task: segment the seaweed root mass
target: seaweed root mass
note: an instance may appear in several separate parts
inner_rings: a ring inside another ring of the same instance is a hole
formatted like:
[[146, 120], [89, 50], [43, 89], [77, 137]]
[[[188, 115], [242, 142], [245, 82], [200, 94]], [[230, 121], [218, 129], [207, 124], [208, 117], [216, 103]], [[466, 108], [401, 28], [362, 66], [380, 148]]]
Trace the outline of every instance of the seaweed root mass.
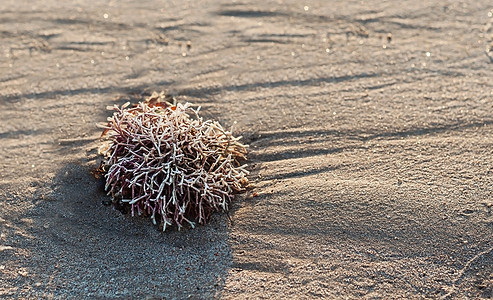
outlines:
[[173, 105], [163, 101], [164, 95], [154, 95], [132, 107], [127, 103], [121, 107], [113, 106], [113, 116], [109, 117], [103, 133], [104, 142], [98, 151], [104, 158], [101, 168], [106, 180], [105, 189], [112, 197], [114, 203], [130, 207], [132, 215], [150, 216], [154, 224], [161, 224], [163, 231], [169, 226], [177, 225], [180, 230], [186, 222], [194, 227], [196, 223], [205, 224], [213, 211], [227, 211], [230, 202], [235, 194], [243, 191], [248, 183], [246, 165], [240, 165], [246, 158], [246, 146], [239, 142], [241, 137], [234, 137], [231, 132], [226, 131], [218, 122], [209, 120], [204, 121], [199, 115], [200, 106], [196, 111], [189, 103]]

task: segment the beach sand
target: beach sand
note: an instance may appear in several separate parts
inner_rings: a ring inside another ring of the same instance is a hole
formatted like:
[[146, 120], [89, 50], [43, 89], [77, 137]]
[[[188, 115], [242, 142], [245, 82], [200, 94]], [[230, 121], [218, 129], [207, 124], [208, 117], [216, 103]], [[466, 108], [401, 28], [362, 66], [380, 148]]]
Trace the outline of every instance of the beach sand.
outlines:
[[[492, 1], [256, 1], [199, 0], [195, 1], [24, 1], [2, 0], [0, 7], [0, 283], [0, 298], [42, 298], [291, 299], [335, 298], [356, 299], [493, 298], [493, 6]], [[97, 149], [101, 130], [95, 126], [110, 115], [105, 106], [140, 100], [153, 91], [164, 91], [178, 101], [200, 106], [203, 117], [218, 120], [249, 144], [250, 189], [231, 204], [231, 223], [225, 213], [216, 213], [209, 224], [191, 230], [162, 232], [147, 218], [133, 218], [101, 203], [109, 199], [90, 173], [98, 164]]]

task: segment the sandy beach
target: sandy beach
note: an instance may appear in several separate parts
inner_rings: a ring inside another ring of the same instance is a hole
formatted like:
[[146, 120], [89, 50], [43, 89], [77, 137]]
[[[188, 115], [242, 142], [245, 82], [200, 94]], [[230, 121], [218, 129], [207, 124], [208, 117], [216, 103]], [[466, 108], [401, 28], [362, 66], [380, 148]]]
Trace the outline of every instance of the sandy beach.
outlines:
[[[289, 0], [106, 1], [2, 0], [0, 7], [0, 267], [0, 299], [104, 299], [109, 298], [144, 299], [492, 299], [493, 291], [493, 2], [489, 1], [301, 1]], [[190, 230], [161, 232], [148, 218], [133, 218], [103, 204], [109, 199], [91, 172], [98, 164], [97, 150], [102, 129], [95, 127], [111, 114], [105, 107], [139, 101], [154, 91], [163, 91], [178, 101], [201, 106], [202, 117], [218, 121], [249, 145], [248, 161], [252, 188], [231, 203], [230, 220], [224, 212], [215, 214], [209, 224]]]

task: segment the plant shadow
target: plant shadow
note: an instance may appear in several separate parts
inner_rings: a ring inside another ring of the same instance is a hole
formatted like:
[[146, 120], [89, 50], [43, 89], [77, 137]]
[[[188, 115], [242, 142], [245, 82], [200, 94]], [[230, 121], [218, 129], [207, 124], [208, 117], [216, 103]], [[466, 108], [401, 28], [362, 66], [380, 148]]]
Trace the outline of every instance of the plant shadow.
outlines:
[[31, 233], [36, 251], [31, 252], [30, 261], [35, 266], [42, 264], [46, 266], [44, 274], [35, 274], [33, 280], [46, 283], [40, 286], [44, 291], [44, 296], [60, 296], [64, 295], [106, 297], [122, 296], [142, 297], [147, 296], [173, 298], [180, 298], [187, 295], [197, 298], [211, 298], [224, 283], [228, 267], [231, 263], [231, 251], [226, 242], [228, 233], [226, 216], [215, 215], [208, 225], [179, 232], [172, 227], [163, 232], [147, 218], [125, 215], [113, 208], [102, 204], [109, 197], [101, 190], [101, 186], [90, 173], [90, 166], [78, 163], [71, 163], [61, 169], [53, 180], [53, 192], [48, 198], [36, 200], [35, 209], [28, 214], [33, 223]]

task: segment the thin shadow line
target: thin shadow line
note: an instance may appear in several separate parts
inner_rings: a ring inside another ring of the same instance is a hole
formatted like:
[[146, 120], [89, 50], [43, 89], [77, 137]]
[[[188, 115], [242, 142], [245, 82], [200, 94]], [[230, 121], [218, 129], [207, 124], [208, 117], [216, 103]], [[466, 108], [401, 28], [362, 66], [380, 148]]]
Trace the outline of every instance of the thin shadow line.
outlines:
[[206, 94], [210, 95], [218, 93], [224, 91], [239, 91], [254, 90], [260, 88], [275, 88], [285, 86], [311, 86], [323, 83], [337, 83], [346, 81], [350, 81], [362, 78], [370, 78], [379, 76], [379, 74], [373, 73], [362, 73], [355, 75], [349, 75], [334, 77], [333, 76], [329, 77], [313, 78], [302, 80], [283, 80], [271, 82], [250, 83], [248, 84], [225, 86], [227, 87], [213, 87], [197, 89], [185, 89], [180, 91], [179, 94], [189, 96], [200, 96]]

